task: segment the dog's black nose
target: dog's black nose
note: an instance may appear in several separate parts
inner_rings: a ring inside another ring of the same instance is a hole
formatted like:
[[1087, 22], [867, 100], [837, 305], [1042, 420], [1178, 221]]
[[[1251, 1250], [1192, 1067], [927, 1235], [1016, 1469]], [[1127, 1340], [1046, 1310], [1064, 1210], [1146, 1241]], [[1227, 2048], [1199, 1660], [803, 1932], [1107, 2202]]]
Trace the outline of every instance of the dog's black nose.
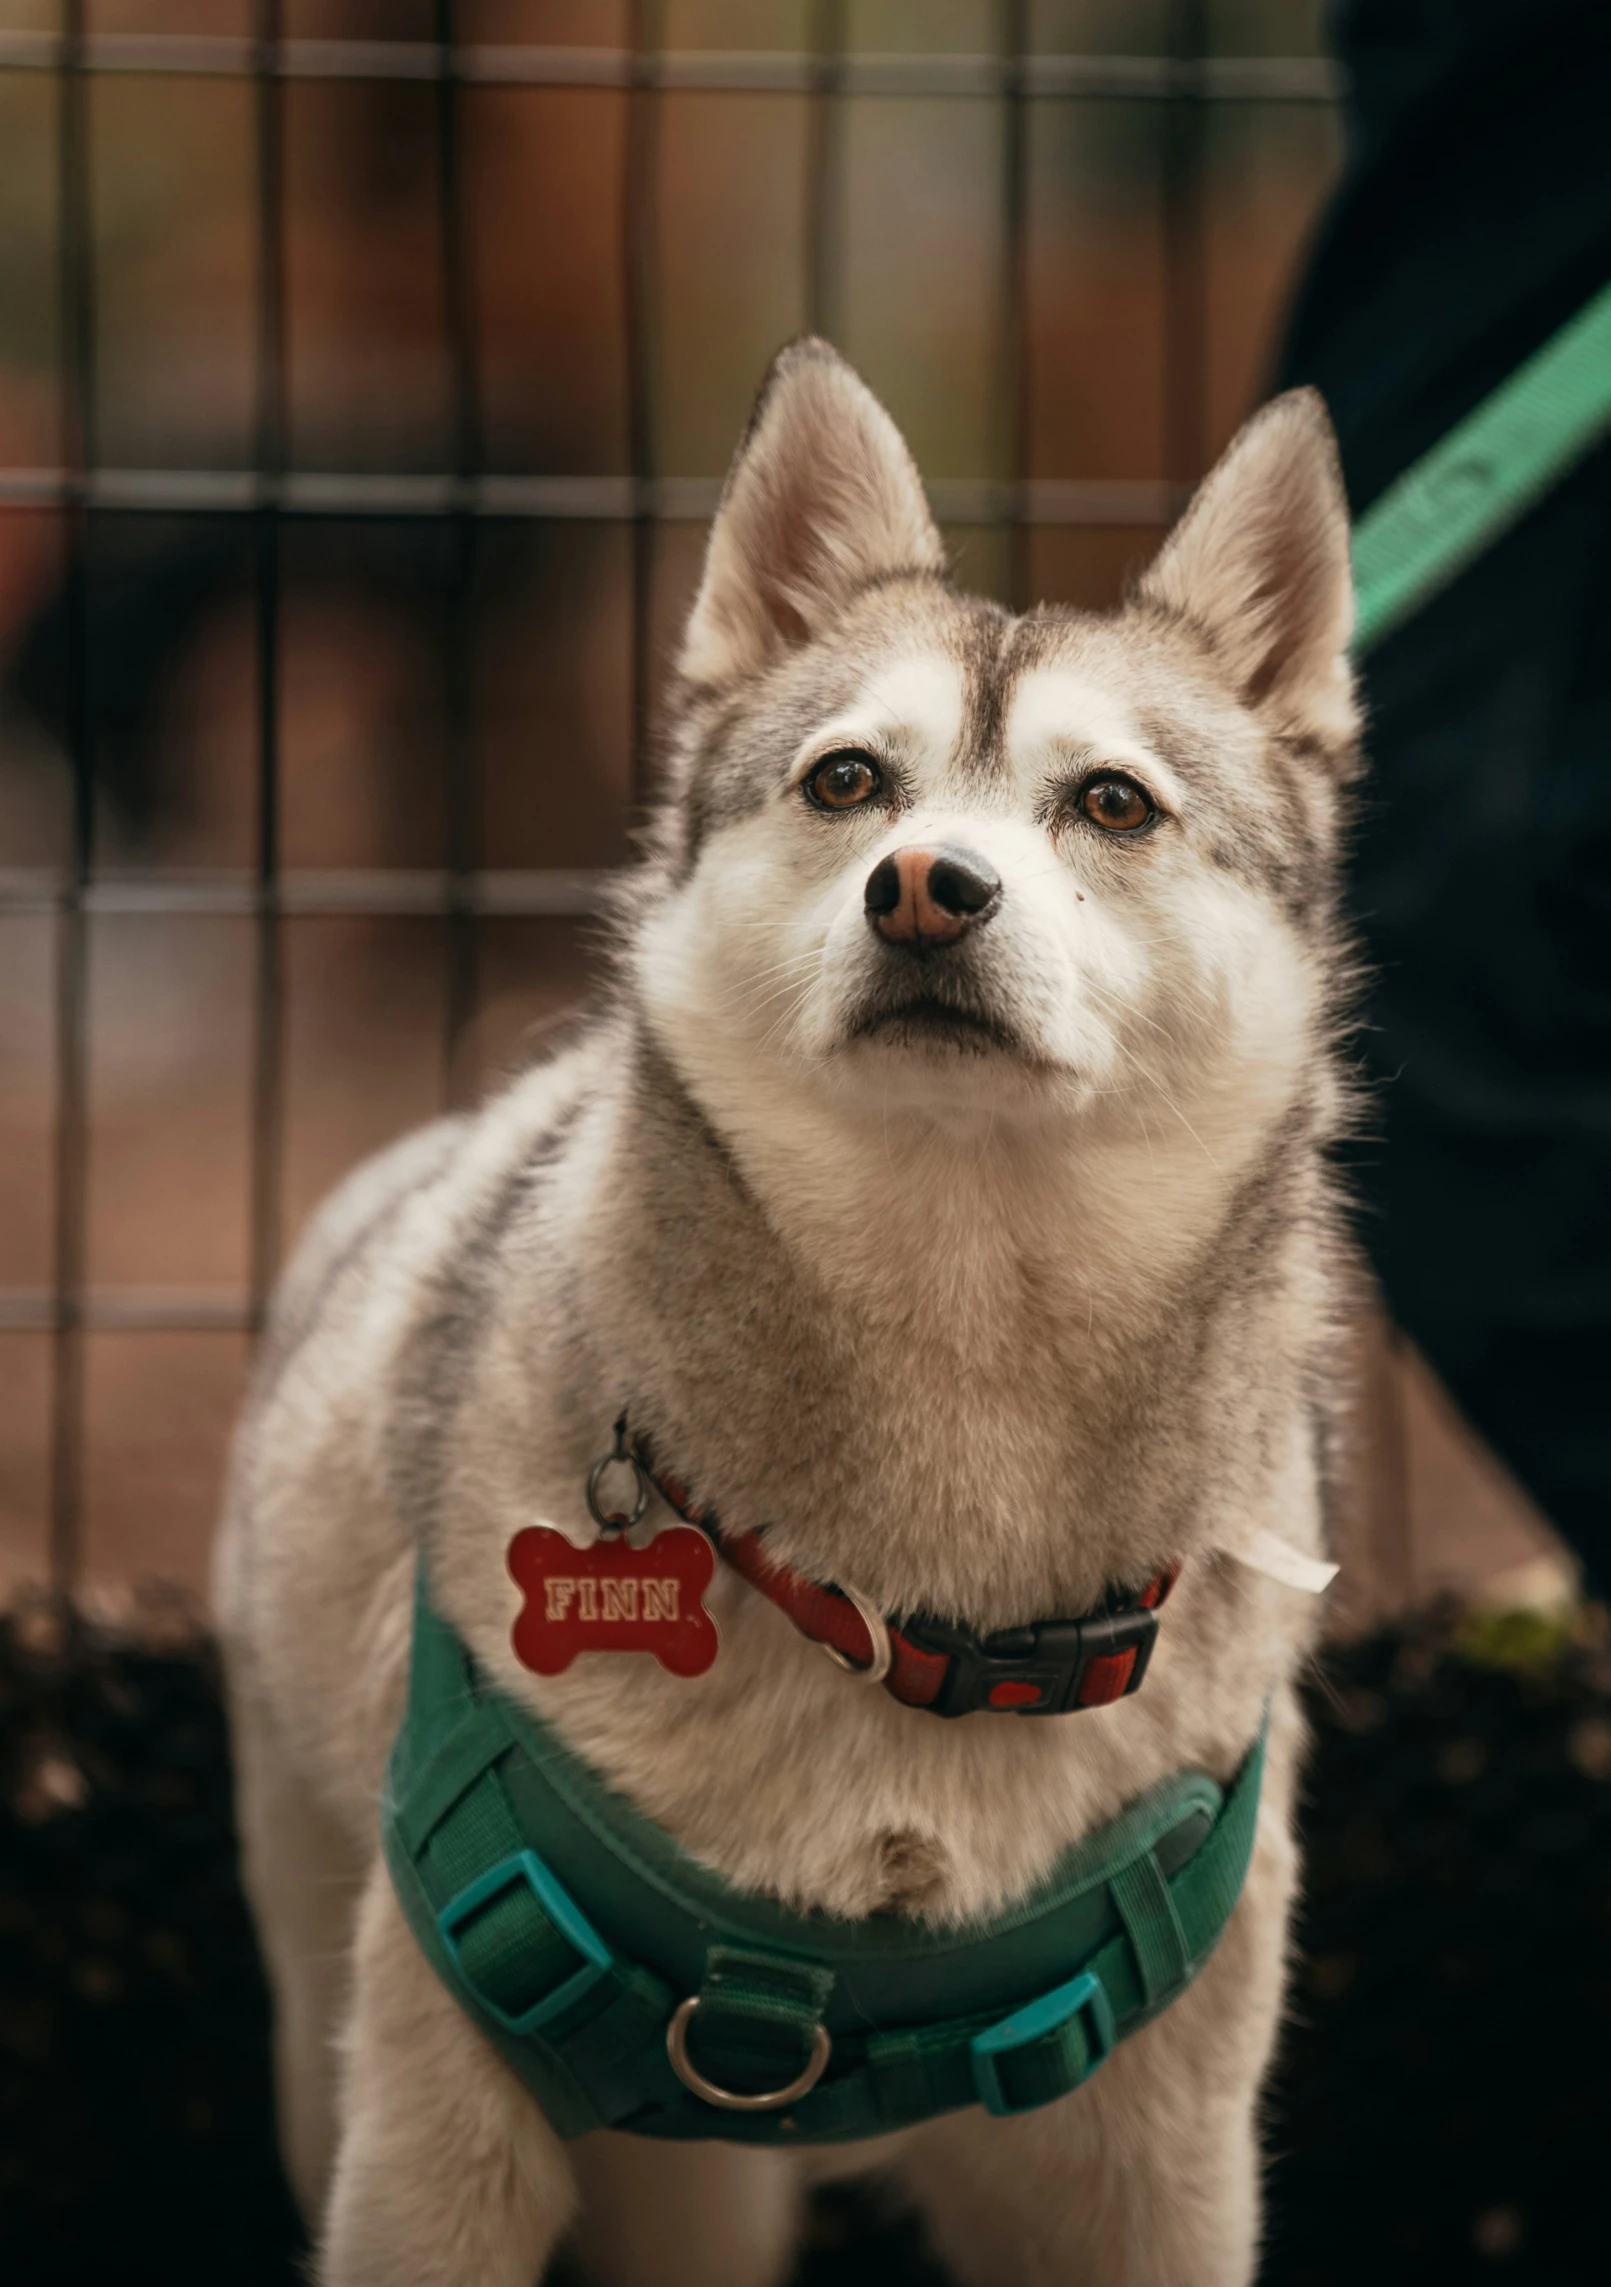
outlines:
[[1002, 886], [999, 874], [981, 856], [968, 851], [909, 848], [885, 856], [869, 875], [863, 896], [868, 920], [885, 940], [918, 950], [953, 942], [970, 926], [988, 919], [1000, 902]]

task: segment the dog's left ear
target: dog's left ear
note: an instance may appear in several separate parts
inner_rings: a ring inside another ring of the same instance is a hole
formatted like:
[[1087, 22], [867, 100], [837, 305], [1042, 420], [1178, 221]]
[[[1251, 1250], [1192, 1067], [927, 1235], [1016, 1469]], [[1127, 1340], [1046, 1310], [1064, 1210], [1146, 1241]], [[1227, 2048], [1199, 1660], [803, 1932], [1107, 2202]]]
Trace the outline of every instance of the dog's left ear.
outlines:
[[806, 337], [787, 346], [773, 362], [731, 467], [709, 541], [702, 582], [686, 629], [679, 665], [684, 678], [719, 687], [812, 638], [869, 579], [900, 572], [944, 573], [946, 557], [909, 450], [887, 412], [850, 366], [824, 341]]
[[1318, 391], [1302, 387], [1274, 399], [1244, 426], [1199, 489], [1186, 513], [1139, 585], [1139, 596], [1190, 622], [1208, 642], [1241, 699], [1282, 727], [1315, 742], [1346, 769], [1359, 729], [1348, 650], [1354, 619], [1347, 505], [1332, 426]]

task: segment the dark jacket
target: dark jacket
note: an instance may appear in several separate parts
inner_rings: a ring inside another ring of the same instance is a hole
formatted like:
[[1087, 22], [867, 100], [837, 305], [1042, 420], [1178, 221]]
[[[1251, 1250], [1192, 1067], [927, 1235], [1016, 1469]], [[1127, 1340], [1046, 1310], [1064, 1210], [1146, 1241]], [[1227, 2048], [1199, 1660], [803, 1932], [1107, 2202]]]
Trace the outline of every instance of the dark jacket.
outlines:
[[[1385, 642], [1364, 665], [1372, 778], [1353, 869], [1354, 904], [1376, 973], [1365, 1052], [1381, 1083], [1371, 1137], [1359, 1150], [1366, 1236], [1394, 1310], [1484, 1433], [1606, 1582], [1611, 1579], [1611, 444], [1602, 444], [1461, 578]], [[1347, 170], [1316, 247], [1290, 326], [1282, 382], [1314, 381], [1331, 403], [1355, 516], [1611, 278], [1611, 7], [1606, 0], [1355, 0], [1335, 11], [1334, 44], [1352, 76]]]

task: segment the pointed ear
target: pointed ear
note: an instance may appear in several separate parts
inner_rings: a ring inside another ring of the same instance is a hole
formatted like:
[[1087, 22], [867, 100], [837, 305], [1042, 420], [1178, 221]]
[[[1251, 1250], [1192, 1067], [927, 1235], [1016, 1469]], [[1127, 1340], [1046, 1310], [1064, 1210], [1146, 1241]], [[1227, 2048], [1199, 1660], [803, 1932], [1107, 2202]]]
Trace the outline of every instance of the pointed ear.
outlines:
[[692, 682], [720, 686], [761, 666], [777, 653], [810, 640], [866, 580], [903, 571], [944, 573], [945, 557], [916, 468], [892, 419], [850, 366], [827, 343], [809, 337], [788, 345], [773, 362], [732, 465], [709, 540], [702, 582], [684, 636], [679, 669]]
[[1332, 426], [1319, 393], [1304, 387], [1275, 398], [1245, 425], [1200, 487], [1183, 518], [1140, 583], [1139, 596], [1188, 621], [1206, 638], [1245, 703], [1326, 748], [1344, 768], [1359, 730], [1348, 651], [1354, 616], [1347, 505]]

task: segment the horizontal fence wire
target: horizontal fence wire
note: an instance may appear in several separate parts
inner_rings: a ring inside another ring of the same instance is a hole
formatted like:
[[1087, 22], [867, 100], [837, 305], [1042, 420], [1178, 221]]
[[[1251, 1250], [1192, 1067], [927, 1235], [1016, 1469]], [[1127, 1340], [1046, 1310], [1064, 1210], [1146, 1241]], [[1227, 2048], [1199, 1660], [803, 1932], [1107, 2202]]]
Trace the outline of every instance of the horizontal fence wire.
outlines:
[[[80, 1288], [68, 1303], [48, 1289], [0, 1285], [0, 1333], [44, 1333], [79, 1344], [85, 1332], [192, 1333], [258, 1333], [261, 1328], [261, 1305], [251, 1286], [236, 1290], [118, 1287], [101, 1290]], [[78, 1575], [78, 1512], [81, 1502], [74, 1500], [72, 1541], [64, 1544], [57, 1533], [53, 1540], [50, 1582], [59, 1595], [70, 1597]], [[82, 1439], [79, 1425], [72, 1450], [82, 1469]]]
[[[630, 49], [466, 44], [445, 52], [440, 43], [297, 39], [276, 43], [267, 54], [258, 40], [200, 35], [99, 34], [87, 37], [73, 49], [77, 66], [93, 74], [180, 75], [227, 78], [252, 77], [264, 71], [296, 80], [434, 81], [447, 72], [468, 85], [816, 94], [822, 87], [822, 54], [808, 51], [665, 51], [646, 57]], [[1344, 88], [1344, 75], [1323, 57], [1236, 56], [1198, 58], [1048, 53], [937, 53], [932, 55], [841, 53], [835, 65], [835, 87], [846, 96], [1001, 98], [1017, 90], [1032, 100], [1086, 96], [1165, 101], [1181, 93], [1222, 101], [1336, 102]], [[0, 32], [0, 70], [60, 70], [69, 51], [63, 39], [45, 33]]]
[[70, 904], [88, 916], [252, 916], [271, 898], [288, 918], [449, 916], [460, 897], [477, 917], [586, 915], [601, 911], [611, 873], [603, 869], [477, 869], [462, 873], [448, 869], [284, 869], [271, 878], [248, 869], [112, 871], [81, 879], [49, 867], [0, 870], [0, 914], [54, 914]]
[[[0, 509], [75, 505], [125, 514], [247, 514], [267, 508], [296, 518], [436, 518], [457, 515], [514, 521], [704, 523], [714, 514], [722, 479], [618, 475], [381, 474], [106, 468], [78, 473], [56, 467], [0, 468]], [[966, 478], [932, 480], [926, 489], [940, 522], [971, 526], [1023, 521], [1052, 527], [1147, 525], [1170, 522], [1184, 503], [1179, 487], [1166, 481], [1142, 479], [1029, 479], [1016, 482]]]
[[[218, 1292], [208, 1289], [117, 1287], [100, 1291], [80, 1288], [68, 1299], [47, 1289], [0, 1286], [0, 1333], [41, 1332], [78, 1340], [85, 1331], [192, 1332], [257, 1332], [260, 1321], [256, 1298], [250, 1289]], [[52, 1584], [61, 1593], [70, 1594], [78, 1569], [76, 1504], [72, 1545], [62, 1545], [58, 1535], [52, 1551]], [[72, 1454], [81, 1460], [81, 1438], [76, 1421]]]

